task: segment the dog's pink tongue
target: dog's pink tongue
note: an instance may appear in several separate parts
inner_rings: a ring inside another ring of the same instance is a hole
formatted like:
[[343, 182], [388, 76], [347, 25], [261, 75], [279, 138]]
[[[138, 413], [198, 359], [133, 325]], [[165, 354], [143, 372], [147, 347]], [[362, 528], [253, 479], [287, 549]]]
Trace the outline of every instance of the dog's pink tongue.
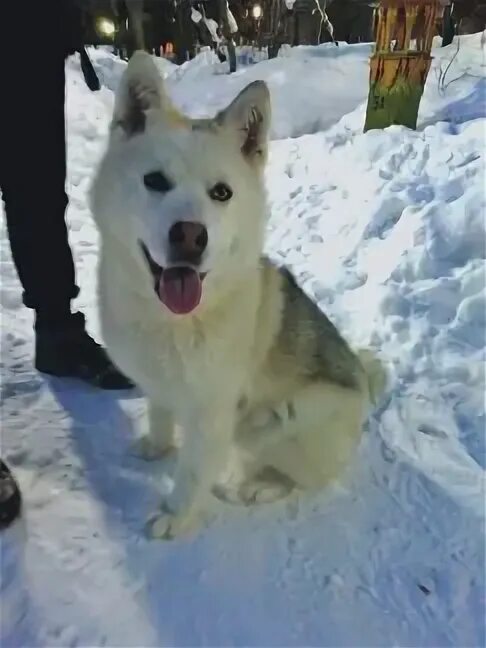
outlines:
[[202, 294], [202, 286], [200, 277], [198, 272], [188, 267], [177, 267], [164, 270], [160, 279], [158, 290], [158, 294], [161, 301], [175, 314], [187, 314], [191, 312], [199, 305]]

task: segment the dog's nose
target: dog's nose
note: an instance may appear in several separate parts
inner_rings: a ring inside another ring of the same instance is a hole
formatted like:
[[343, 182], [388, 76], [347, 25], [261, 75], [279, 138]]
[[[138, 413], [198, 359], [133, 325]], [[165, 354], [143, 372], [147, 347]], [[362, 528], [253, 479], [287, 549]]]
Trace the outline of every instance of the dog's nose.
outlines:
[[196, 264], [201, 261], [201, 257], [208, 244], [208, 235], [206, 227], [200, 223], [179, 221], [172, 225], [169, 231], [169, 242], [172, 262], [188, 262]]

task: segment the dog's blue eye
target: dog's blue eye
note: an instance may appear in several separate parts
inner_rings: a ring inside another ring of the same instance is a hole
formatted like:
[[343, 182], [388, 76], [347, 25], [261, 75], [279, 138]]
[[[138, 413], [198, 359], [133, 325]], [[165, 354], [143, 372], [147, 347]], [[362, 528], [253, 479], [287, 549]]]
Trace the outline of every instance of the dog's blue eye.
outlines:
[[171, 190], [173, 187], [172, 183], [170, 182], [164, 174], [159, 171], [155, 171], [147, 174], [143, 178], [145, 187], [151, 191], [157, 191], [155, 192], [165, 193]]
[[209, 197], [213, 200], [223, 202], [230, 200], [233, 195], [233, 193], [230, 187], [224, 183], [216, 183], [209, 191]]

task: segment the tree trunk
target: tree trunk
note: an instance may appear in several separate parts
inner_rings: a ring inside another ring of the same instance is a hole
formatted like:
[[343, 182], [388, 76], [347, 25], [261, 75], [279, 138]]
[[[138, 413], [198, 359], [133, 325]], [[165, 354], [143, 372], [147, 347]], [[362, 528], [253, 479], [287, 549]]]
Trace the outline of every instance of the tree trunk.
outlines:
[[126, 58], [128, 53], [129, 37], [127, 30], [127, 22], [128, 14], [126, 5], [123, 0], [112, 0], [112, 6], [113, 12], [116, 18], [116, 27], [114, 45], [117, 55], [121, 58]]
[[455, 33], [455, 24], [452, 15], [452, 5], [448, 4], [444, 9], [442, 24], [442, 47], [449, 45], [453, 42], [453, 40]]
[[226, 42], [230, 68], [230, 73], [235, 72], [237, 67], [236, 62], [236, 54], [235, 45], [231, 31], [228, 18], [228, 7], [227, 0], [219, 0], [219, 4], [220, 22], [221, 22], [223, 35]]
[[227, 42], [227, 46], [229, 59], [230, 69], [230, 73], [236, 72], [237, 66], [236, 53], [235, 42], [231, 36]]
[[193, 34], [193, 26], [194, 24], [191, 19], [191, 8], [188, 0], [178, 0], [175, 6], [175, 44], [176, 60], [178, 64], [183, 64], [189, 59], [193, 42], [192, 36]]
[[143, 21], [143, 10], [144, 0], [126, 0], [127, 9], [129, 18], [128, 17], [130, 40], [130, 47], [129, 56], [136, 50], [145, 50], [146, 48]]
[[271, 41], [268, 44], [268, 58], [277, 58], [281, 45], [286, 41], [284, 10], [285, 4], [280, 0], [270, 0], [270, 1], [266, 10], [269, 15], [267, 24], [268, 33], [272, 35]]

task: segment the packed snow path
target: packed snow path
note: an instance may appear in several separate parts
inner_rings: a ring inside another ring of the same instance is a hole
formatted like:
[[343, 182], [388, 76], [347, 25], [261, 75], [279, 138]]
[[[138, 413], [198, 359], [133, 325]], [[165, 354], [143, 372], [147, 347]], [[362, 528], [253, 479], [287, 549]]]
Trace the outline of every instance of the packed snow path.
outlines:
[[[359, 453], [342, 482], [318, 497], [249, 511], [228, 510], [195, 539], [171, 543], [148, 542], [142, 534], [144, 519], [156, 504], [163, 464], [147, 464], [130, 457], [127, 446], [142, 425], [144, 405], [140, 395], [120, 399], [65, 381], [47, 380], [32, 371], [32, 316], [21, 306], [21, 292], [9, 254], [4, 223], [1, 235], [2, 453], [16, 471], [25, 496], [25, 520], [1, 537], [1, 645], [9, 646], [484, 646], [484, 477], [485, 245], [484, 230], [485, 68], [479, 35], [464, 38], [449, 75], [455, 82], [439, 93], [436, 77], [455, 53], [456, 45], [438, 51], [425, 92], [417, 133], [398, 127], [362, 135], [367, 84], [369, 46], [296, 48], [289, 57], [261, 63], [228, 78], [201, 57], [180, 69], [160, 63], [176, 101], [193, 114], [213, 113], [251, 79], [264, 78], [269, 81], [276, 109], [268, 181], [272, 209], [268, 242], [269, 254], [292, 269], [297, 278], [354, 344], [371, 345], [390, 365], [390, 388], [367, 426]], [[123, 64], [101, 51], [94, 54], [106, 87], [94, 95], [84, 87], [75, 58], [68, 62], [70, 232], [82, 290], [78, 306], [85, 311], [96, 334], [95, 273], [97, 237], [85, 200], [90, 178], [104, 141], [115, 87]]]

